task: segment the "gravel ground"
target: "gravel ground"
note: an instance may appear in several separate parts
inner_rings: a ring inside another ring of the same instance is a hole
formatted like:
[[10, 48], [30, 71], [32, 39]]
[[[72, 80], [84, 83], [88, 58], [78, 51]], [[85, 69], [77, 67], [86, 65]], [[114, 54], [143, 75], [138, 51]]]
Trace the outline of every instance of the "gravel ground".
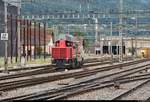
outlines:
[[[70, 73], [77, 72], [85, 70], [86, 69], [76, 69], [74, 70], [68, 70], [61, 72], [50, 73], [35, 75], [29, 76], [17, 78], [9, 79], [0, 81], [0, 83], [3, 82], [7, 82], [17, 80], [15, 81], [20, 80], [32, 78], [39, 77], [49, 76], [56, 75], [64, 73], [65, 74], [66, 73]], [[85, 68], [88, 70], [91, 69], [95, 69], [100, 67], [109, 66], [109, 64], [104, 64], [106, 65], [102, 65], [89, 67]], [[4, 76], [9, 74], [4, 73], [0, 73], [0, 76]], [[13, 73], [14, 72], [10, 73], [9, 75], [14, 74], [17, 72]], [[30, 70], [26, 71], [22, 71], [25, 72], [29, 72], [32, 70], [28, 71]], [[39, 69], [35, 69], [31, 71], [37, 70]]]
[[[13, 97], [15, 96], [27, 94], [40, 91], [50, 89], [61, 87], [68, 84], [78, 83], [78, 82], [92, 78], [99, 77], [97, 76], [102, 76], [108, 74], [113, 73], [117, 71], [124, 70], [128, 68], [132, 68], [134, 66], [135, 68], [135, 65], [129, 67], [125, 67], [121, 69], [116, 69], [100, 73], [97, 74], [92, 76], [78, 79], [71, 78], [69, 79], [62, 80], [46, 83], [37, 85], [23, 88], [21, 88], [7, 92], [2, 93], [2, 96], [0, 96], [0, 99], [8, 98], [9, 97]], [[115, 89], [111, 88], [105, 88], [107, 89], [100, 92], [98, 93], [102, 94], [107, 94], [103, 97], [97, 97], [101, 95], [96, 95], [97, 93], [95, 93], [95, 100], [96, 99], [102, 99], [109, 98], [109, 94], [115, 95], [117, 94], [112, 94], [112, 91], [113, 93]], [[79, 69], [75, 70], [70, 70], [63, 73], [68, 73], [76, 71], [77, 72], [82, 70], [84, 69]], [[145, 64], [150, 63], [150, 62], [146, 62], [142, 64], [137, 64], [136, 66], [144, 65]], [[61, 73], [63, 72], [59, 72], [57, 73], [50, 73], [47, 75], [52, 75], [60, 73]], [[90, 99], [93, 99], [94, 97], [91, 97], [91, 95], [87, 97]], [[86, 99], [86, 96], [85, 98], [83, 97], [81, 98], [74, 98], [77, 99], [82, 99], [82, 98]], [[41, 76], [43, 75], [38, 75], [38, 77]], [[60, 85], [60, 84], [64, 84], [65, 85]], [[92, 67], [92, 68], [96, 68], [94, 67], [96, 66]], [[121, 91], [123, 90], [121, 89], [120, 89]], [[36, 76], [31, 76], [34, 77]], [[137, 84], [136, 82], [135, 84]], [[90, 94], [92, 94], [91, 92]], [[120, 94], [120, 91], [119, 92]]]
[[[39, 69], [31, 69], [31, 70], [10, 71], [9, 73], [0, 73], [0, 76], [7, 76], [7, 75], [16, 74], [16, 73], [21, 73], [21, 72], [30, 72], [31, 71], [39, 70], [40, 68]], [[42, 68], [41, 68], [42, 69]]]
[[[109, 56], [91, 55], [89, 56], [89, 55], [87, 55], [85, 56], [85, 59], [93, 59], [93, 58], [97, 58], [99, 60]], [[19, 72], [28, 72], [28, 71], [33, 71], [37, 69], [31, 69], [31, 70], [11, 71], [11, 72], [9, 72], [9, 74], [19, 73]], [[26, 64], [24, 67], [30, 67], [31, 66], [32, 67], [33, 66], [49, 65], [49, 64]], [[18, 66], [14, 66], [8, 69], [18, 69], [19, 67]], [[0, 73], [0, 76], [3, 76], [3, 75], [9, 75], [7, 73]], [[110, 65], [110, 64], [105, 64], [104, 66]], [[5, 68], [0, 68], [1, 70]], [[103, 66], [102, 64], [101, 66]], [[123, 61], [126, 62], [126, 61]], [[116, 64], [117, 64], [117, 63]], [[86, 64], [85, 64], [86, 65]], [[23, 67], [23, 66], [22, 66]], [[90, 68], [89, 69], [90, 69]]]
[[150, 87], [150, 82], [149, 82], [140, 88], [134, 91], [130, 94], [127, 96], [122, 98], [121, 100], [145, 100], [150, 97], [149, 94], [150, 96], [150, 89], [149, 85]]
[[[68, 79], [62, 80], [46, 83], [40, 84], [33, 86], [22, 88], [18, 88], [18, 89], [7, 92], [3, 92], [2, 95], [1, 97], [0, 95], [0, 99], [9, 98], [7, 97], [12, 97], [20, 95], [28, 94], [33, 92], [37, 92], [39, 91], [51, 89], [61, 87], [65, 85], [67, 85], [74, 82], [75, 79], [74, 78], [70, 78]], [[51, 75], [62, 74], [62, 72], [59, 72], [55, 73], [51, 73], [39, 75], [33, 76], [35, 75], [28, 77], [15, 78], [13, 79], [0, 81], [1, 82], [7, 82], [17, 80], [26, 79], [36, 77], [49, 76]], [[71, 70], [63, 72], [64, 73], [77, 72], [82, 70], [84, 69], [78, 69], [76, 70]], [[94, 66], [93, 68], [95, 68]]]
[[[110, 57], [108, 56], [103, 56], [92, 54], [91, 55], [85, 54], [84, 59], [91, 59], [95, 58], [99, 60], [105, 58]], [[37, 64], [34, 63], [30, 64], [25, 63], [27, 64], [22, 66], [22, 67], [26, 67], [35, 66], [48, 65], [50, 64], [41, 64], [43, 63], [39, 64], [35, 63]], [[15, 69], [22, 68], [16, 65], [13, 66], [9, 66], [8, 70], [9, 69]], [[0, 66], [0, 70], [2, 70], [3, 72], [4, 68], [5, 67]], [[0, 62], [2, 62], [4, 60], [0, 58]], [[10, 73], [12, 73], [11, 71]], [[0, 74], [1, 76], [1, 72]], [[14, 72], [13, 71], [13, 73], [14, 73]], [[3, 74], [2, 73], [2, 75], [3, 75]]]
[[[25, 70], [15, 71], [10, 71], [9, 74], [15, 74], [16, 73], [25, 72], [37, 70], [38, 69], [33, 69], [29, 70]], [[23, 67], [29, 67], [38, 66], [49, 65], [47, 64], [28, 64]], [[92, 59], [97, 57], [93, 57], [89, 56], [91, 57], [86, 56], [85, 59]], [[20, 67], [17, 66], [15, 66], [13, 67], [8, 69], [18, 69]], [[8, 75], [8, 73], [0, 73], [0, 76], [3, 76]], [[1, 70], [5, 68], [0, 68]], [[85, 65], [87, 65], [86, 63]], [[101, 57], [100, 56], [100, 58], [101, 58]], [[108, 63], [108, 65], [109, 65], [109, 64]]]
[[[24, 70], [14, 71], [10, 71], [9, 74], [19, 73], [20, 72], [25, 72], [37, 70], [38, 69], [32, 69], [30, 70]], [[50, 65], [48, 64], [28, 64], [27, 66], [26, 64], [25, 68], [28, 67], [26, 68], [30, 67], [37, 66]], [[7, 75], [8, 75], [8, 73], [0, 73], [0, 76]], [[12, 67], [14, 68], [8, 68], [11, 69], [19, 69], [19, 67], [17, 66]], [[20, 67], [20, 69], [23, 68], [24, 68], [24, 67]], [[3, 67], [2, 69], [4, 69]], [[37, 68], [39, 69], [41, 68]]]
[[[138, 72], [128, 76], [128, 77], [137, 76], [141, 75], [150, 74], [150, 71], [140, 71], [142, 72]], [[149, 68], [149, 70], [150, 70], [150, 69]]]
[[4, 80], [0, 81], [0, 83], [3, 82], [17, 81], [18, 80], [29, 79], [41, 77], [45, 77], [49, 76], [58, 75], [64, 73], [77, 72], [82, 70], [83, 69], [78, 69], [80, 70], [68, 71], [61, 72], [51, 73], [41, 74], [29, 76], [16, 78]]
[[116, 89], [113, 87], [105, 88], [97, 90], [82, 94], [82, 95], [73, 96], [65, 99], [66, 100], [109, 100], [113, 99], [117, 95], [121, 94], [135, 86], [138, 85], [144, 81], [138, 81], [136, 82], [129, 83], [123, 84], [121, 84], [120, 89]]
[[[107, 75], [118, 72], [122, 71], [133, 68], [134, 67], [136, 67], [144, 65], [148, 63], [150, 63], [150, 62], [146, 62], [141, 64], [132, 65], [129, 67], [130, 66], [124, 67], [121, 69], [117, 69], [119, 68], [111, 70], [103, 72], [100, 72], [94, 75], [86, 77], [80, 78], [74, 81], [72, 84], [77, 83], [88, 80], [96, 78], [102, 76]], [[102, 78], [104, 79], [99, 81], [110, 80], [114, 78], [119, 76], [117, 75], [116, 75], [106, 78]], [[122, 75], [123, 75], [123, 74], [122, 73]]]
[[41, 91], [53, 89], [61, 87], [66, 85], [75, 79], [71, 78], [69, 79], [62, 80], [46, 83], [37, 85], [23, 88], [18, 88], [18, 89], [7, 92], [2, 92], [1, 97], [0, 95], [0, 99], [2, 99], [14, 97], [18, 96], [32, 93]]

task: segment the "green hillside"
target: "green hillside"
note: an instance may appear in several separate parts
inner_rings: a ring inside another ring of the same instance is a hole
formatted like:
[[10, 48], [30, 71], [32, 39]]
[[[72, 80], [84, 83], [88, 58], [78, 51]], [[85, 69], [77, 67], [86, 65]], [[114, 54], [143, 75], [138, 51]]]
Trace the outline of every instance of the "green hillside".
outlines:
[[[80, 11], [80, 4], [81, 6], [81, 11], [84, 12], [88, 11], [88, 10], [92, 10], [101, 11], [113, 9], [116, 10], [118, 8], [119, 4], [119, 0], [31, 0], [34, 2], [30, 3], [24, 3], [22, 6], [22, 13], [25, 14], [45, 14], [60, 11], [58, 12], [65, 11]], [[150, 0], [123, 0], [124, 2], [124, 10], [133, 9], [133, 10], [146, 9], [150, 9]], [[89, 6], [89, 9], [88, 8]]]

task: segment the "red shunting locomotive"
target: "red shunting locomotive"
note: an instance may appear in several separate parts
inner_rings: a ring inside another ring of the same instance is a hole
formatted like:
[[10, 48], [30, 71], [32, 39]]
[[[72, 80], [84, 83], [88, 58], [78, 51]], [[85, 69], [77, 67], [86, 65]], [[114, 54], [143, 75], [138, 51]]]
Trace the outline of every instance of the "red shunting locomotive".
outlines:
[[54, 64], [60, 68], [66, 68], [67, 64], [69, 67], [69, 68], [73, 68], [80, 67], [82, 64], [83, 66], [83, 58], [81, 48], [81, 43], [78, 42], [80, 41], [77, 41], [75, 42], [62, 39], [58, 40], [55, 43], [54, 47], [52, 47], [52, 64]]

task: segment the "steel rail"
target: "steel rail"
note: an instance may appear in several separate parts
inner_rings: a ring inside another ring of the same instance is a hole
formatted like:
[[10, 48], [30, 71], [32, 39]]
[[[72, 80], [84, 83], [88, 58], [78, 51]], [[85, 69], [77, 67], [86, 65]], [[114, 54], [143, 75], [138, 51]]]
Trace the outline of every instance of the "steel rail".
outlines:
[[[115, 84], [113, 84], [113, 81], [111, 81], [107, 82], [105, 81], [101, 83], [99, 82], [95, 83], [91, 83], [89, 87], [89, 85], [85, 85], [87, 86], [83, 88], [84, 85], [77, 85], [73, 87], [71, 86], [72, 87], [67, 86], [63, 88], [57, 89], [48, 90], [39, 92], [26, 95], [16, 97], [12, 98], [8, 98], [1, 101], [16, 100], [35, 100], [33, 99], [38, 100], [48, 99], [50, 100], [59, 99], [63, 99], [73, 95], [79, 94], [80, 92], [80, 94], [86, 92], [95, 91], [93, 90], [100, 89], [110, 87], [111, 87]], [[124, 80], [126, 79], [118, 80], [120, 81], [120, 85], [121, 84], [137, 81], [149, 79], [150, 78], [137, 78], [135, 79], [130, 79]], [[78, 90], [77, 90], [78, 88], [82, 88]], [[67, 91], [66, 93], [63, 91]], [[71, 90], [72, 89], [74, 90]], [[69, 90], [71, 91], [68, 91]]]
[[[79, 72], [63, 74], [51, 76], [42, 77], [36, 78], [32, 78], [21, 80], [6, 82], [2, 83], [4, 82], [0, 83], [0, 89], [1, 91], [6, 90], [12, 90], [12, 89], [25, 86], [38, 84], [42, 83], [47, 82], [58, 80], [69, 78], [76, 76], [85, 75], [83, 74], [91, 73], [100, 72], [108, 70], [112, 70], [108, 67], [105, 68], [107, 69], [102, 69], [102, 68], [94, 70], [83, 71]], [[127, 70], [111, 74], [100, 77], [101, 78], [93, 79], [96, 80], [102, 78], [108, 77], [114, 75], [121, 73], [122, 73], [133, 70], [135, 69], [130, 69], [128, 70]], [[119, 65], [114, 65], [114, 67], [110, 66], [112, 68], [120, 67], [120, 65], [118, 66]], [[143, 70], [143, 68], [137, 71], [145, 70], [145, 68]], [[129, 75], [133, 73], [136, 73], [134, 72], [130, 73], [127, 74]], [[140, 66], [142, 67], [136, 67], [139, 68], [144, 67], [144, 66]], [[129, 65], [129, 62], [128, 64], [124, 63], [126, 64], [124, 65]], [[130, 64], [132, 64], [131, 62]], [[148, 65], [144, 65], [146, 66]]]
[[[55, 72], [59, 72], [60, 71], [59, 68], [58, 68], [54, 66], [48, 66], [50, 67], [46, 66], [41, 67], [37, 68], [37, 70], [30, 71], [26, 72], [22, 72], [8, 75], [2, 76], [0, 77], [0, 81], [8, 79], [18, 78], [23, 77], [36, 75], [41, 74], [43, 74]], [[105, 61], [107, 62], [103, 62], [91, 63], [88, 64], [83, 66], [82, 68], [93, 66], [102, 65], [106, 64], [110, 64], [112, 62]]]
[[140, 88], [146, 84], [150, 82], [150, 80], [147, 80], [143, 82], [137, 86], [132, 88], [129, 90], [125, 92], [114, 98], [111, 100], [119, 100], [124, 97], [132, 93]]
[[[86, 84], [81, 84], [81, 86], [85, 86], [88, 85], [88, 84], [84, 85]], [[72, 86], [71, 88], [75, 87], [76, 86]], [[129, 73], [128, 72], [128, 74], [129, 74]], [[120, 77], [120, 76], [119, 75], [119, 77]], [[112, 79], [112, 81], [113, 81], [113, 80]], [[132, 79], [132, 81], [133, 81], [133, 80]], [[89, 84], [89, 85], [90, 85], [91, 84]], [[78, 85], [77, 84], [77, 86], [78, 86]], [[60, 93], [60, 90], [59, 91]]]

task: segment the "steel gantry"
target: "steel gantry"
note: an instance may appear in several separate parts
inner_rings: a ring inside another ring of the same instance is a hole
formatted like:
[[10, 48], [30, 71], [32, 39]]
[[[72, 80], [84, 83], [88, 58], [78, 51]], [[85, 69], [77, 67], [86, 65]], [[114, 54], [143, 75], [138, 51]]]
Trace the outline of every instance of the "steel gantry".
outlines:
[[67, 19], [85, 19], [92, 18], [92, 19], [96, 18], [100, 19], [98, 18], [103, 18], [111, 16], [112, 18], [114, 17], [115, 19], [116, 15], [123, 14], [124, 14], [130, 17], [130, 16], [134, 16], [138, 14], [138, 17], [144, 17], [150, 15], [150, 10], [132, 10], [124, 11], [121, 13], [118, 11], [111, 11], [111, 10], [107, 12], [96, 12], [96, 11], [84, 13], [76, 12], [72, 12], [74, 13], [67, 11], [69, 12], [64, 12], [56, 13], [58, 12], [54, 13], [50, 13], [45, 15], [46, 14], [41, 15], [43, 14], [35, 15], [24, 15], [20, 16], [24, 19], [37, 20], [52, 20]]

